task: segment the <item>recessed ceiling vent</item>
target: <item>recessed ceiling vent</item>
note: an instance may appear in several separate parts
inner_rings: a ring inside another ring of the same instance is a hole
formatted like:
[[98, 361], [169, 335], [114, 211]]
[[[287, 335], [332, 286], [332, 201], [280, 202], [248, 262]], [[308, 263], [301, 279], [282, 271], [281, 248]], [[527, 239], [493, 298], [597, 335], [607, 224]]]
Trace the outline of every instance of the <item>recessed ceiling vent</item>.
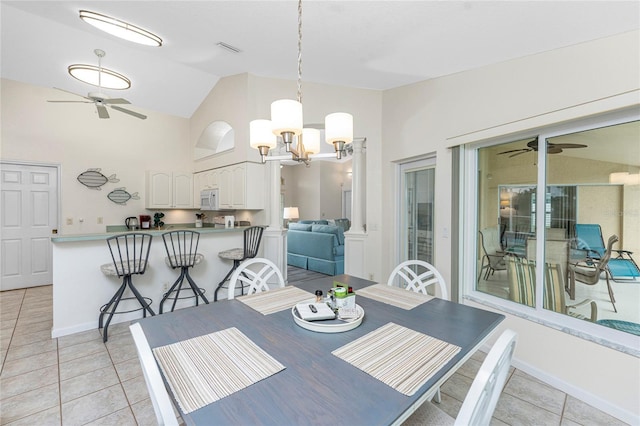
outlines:
[[228, 44], [224, 42], [218, 42], [217, 45], [218, 46], [230, 52], [235, 53], [240, 53], [241, 51], [240, 49], [234, 46]]

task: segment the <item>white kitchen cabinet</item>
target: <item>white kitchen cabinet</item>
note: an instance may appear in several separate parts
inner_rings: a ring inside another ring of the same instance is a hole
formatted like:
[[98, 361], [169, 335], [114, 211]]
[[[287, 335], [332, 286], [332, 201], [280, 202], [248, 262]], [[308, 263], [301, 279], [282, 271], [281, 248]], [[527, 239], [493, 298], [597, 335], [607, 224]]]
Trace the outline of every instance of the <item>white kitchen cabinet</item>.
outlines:
[[266, 170], [264, 165], [253, 163], [240, 163], [229, 166], [201, 172], [195, 174], [194, 177], [196, 183], [194, 193], [196, 200], [199, 200], [199, 195], [201, 190], [206, 189], [219, 188], [219, 208], [222, 210], [259, 210], [264, 209]]
[[194, 208], [193, 177], [193, 173], [182, 172], [160, 171], [147, 171], [146, 176], [146, 188], [145, 207], [149, 209]]
[[200, 208], [200, 195], [203, 190], [219, 188], [219, 176], [220, 172], [219, 169], [215, 169], [196, 173], [193, 175], [194, 183], [193, 185], [194, 189], [194, 208]]

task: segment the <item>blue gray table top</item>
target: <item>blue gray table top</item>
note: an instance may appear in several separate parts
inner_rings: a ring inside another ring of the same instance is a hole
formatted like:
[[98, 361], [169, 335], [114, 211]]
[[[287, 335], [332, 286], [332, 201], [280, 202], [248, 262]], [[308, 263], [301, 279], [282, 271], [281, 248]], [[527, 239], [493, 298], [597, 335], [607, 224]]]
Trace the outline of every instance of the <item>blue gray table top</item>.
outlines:
[[[384, 425], [393, 423], [424, 394], [433, 391], [436, 382], [453, 373], [452, 368], [469, 356], [493, 331], [504, 318], [502, 315], [438, 299], [434, 299], [411, 310], [405, 310], [357, 295], [357, 302], [366, 312], [361, 325], [353, 330], [334, 334], [319, 333], [303, 329], [294, 323], [290, 309], [265, 316], [238, 301], [223, 301], [177, 311], [140, 320], [142, 327], [152, 348], [169, 344], [235, 326], [254, 342], [286, 367], [283, 371], [205, 407], [183, 416], [185, 423], [202, 425], [217, 424], [286, 425], [299, 424], [364, 425]], [[336, 349], [388, 323], [393, 322], [459, 346], [463, 349], [413, 396], [406, 396], [331, 354]], [[341, 275], [292, 284], [313, 293], [317, 289], [327, 291], [335, 280], [348, 284], [357, 290], [375, 283], [346, 275]]]

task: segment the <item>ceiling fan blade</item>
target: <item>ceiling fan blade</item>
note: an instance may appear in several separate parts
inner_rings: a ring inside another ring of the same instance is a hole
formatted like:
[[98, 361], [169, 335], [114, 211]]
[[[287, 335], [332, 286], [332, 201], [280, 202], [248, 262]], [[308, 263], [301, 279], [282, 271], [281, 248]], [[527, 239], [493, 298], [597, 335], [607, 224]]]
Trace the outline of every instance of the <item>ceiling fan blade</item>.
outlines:
[[555, 154], [562, 153], [563, 151], [563, 149], [557, 146], [548, 146], [547, 151], [548, 154]]
[[71, 94], [75, 96], [77, 96], [81, 97], [90, 101], [94, 101], [93, 100], [83, 95], [78, 94], [67, 90], [55, 87], [53, 88], [57, 90], [58, 90]]
[[524, 151], [518, 152], [509, 156], [509, 158], [510, 158], [523, 154], [527, 152], [530, 152], [530, 150], [528, 150]]
[[551, 146], [563, 149], [578, 148], [585, 148], [588, 146], [586, 145], [580, 144], [566, 143], [564, 144], [554, 144]]
[[121, 98], [110, 98], [108, 99], [103, 99], [102, 103], [103, 102], [105, 104], [130, 104], [130, 102], [125, 99]]
[[524, 149], [520, 149], [510, 150], [498, 153], [498, 155], [512, 153], [517, 152], [522, 153], [531, 151], [531, 149], [526, 149], [526, 148]]
[[111, 106], [111, 108], [122, 112], [138, 118], [143, 120], [147, 118], [148, 117], [144, 115], [121, 107], [115, 106]]
[[56, 100], [47, 100], [47, 102], [54, 103], [95, 103], [92, 101], [74, 101]]
[[97, 110], [99, 118], [104, 119], [108, 119], [109, 117], [109, 115], [106, 107], [102, 105], [96, 105]]

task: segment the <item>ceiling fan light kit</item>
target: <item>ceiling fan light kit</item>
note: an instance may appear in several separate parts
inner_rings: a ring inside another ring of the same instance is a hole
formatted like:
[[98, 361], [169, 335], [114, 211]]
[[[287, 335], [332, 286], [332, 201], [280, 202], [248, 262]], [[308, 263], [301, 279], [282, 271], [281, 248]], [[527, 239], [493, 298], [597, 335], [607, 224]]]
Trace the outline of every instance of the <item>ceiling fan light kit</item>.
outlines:
[[160, 37], [146, 30], [124, 21], [91, 11], [84, 10], [80, 10], [79, 15], [80, 19], [101, 30], [117, 37], [133, 42], [149, 46], [160, 47], [163, 43]]
[[[312, 155], [320, 153], [320, 130], [312, 128], [303, 128], [302, 95], [301, 81], [302, 77], [302, 0], [298, 0], [298, 81], [297, 100], [283, 99], [274, 101], [271, 105], [271, 120], [254, 120], [250, 122], [250, 146], [260, 152], [262, 164], [269, 160], [282, 160], [281, 156], [268, 156], [269, 151], [276, 146], [276, 141], [268, 133], [281, 137], [284, 143], [286, 152], [291, 154], [292, 161], [302, 162], [308, 165]], [[325, 128], [326, 142], [334, 146], [337, 159], [341, 159], [345, 149], [345, 144], [351, 143], [353, 139], [353, 118], [351, 114], [345, 113], [336, 113], [328, 115], [325, 119]]]
[[121, 74], [111, 70], [90, 65], [80, 64], [73, 64], [68, 67], [68, 71], [70, 75], [78, 80], [91, 85], [109, 89], [120, 90], [131, 88], [131, 82], [128, 78]]

